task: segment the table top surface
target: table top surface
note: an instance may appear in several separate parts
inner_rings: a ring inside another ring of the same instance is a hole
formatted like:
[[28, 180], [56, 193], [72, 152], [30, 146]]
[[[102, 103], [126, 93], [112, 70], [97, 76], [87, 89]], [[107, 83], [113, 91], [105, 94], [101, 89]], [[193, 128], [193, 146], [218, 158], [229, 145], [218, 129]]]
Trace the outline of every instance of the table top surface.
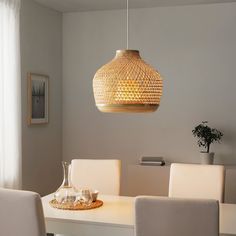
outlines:
[[103, 206], [94, 209], [86, 210], [62, 210], [54, 208], [50, 206], [49, 201], [53, 199], [53, 193], [42, 198], [43, 207], [44, 211], [45, 219], [48, 220], [60, 221], [67, 222], [65, 221], [74, 222], [78, 222], [102, 224], [106, 224], [119, 226], [126, 227], [134, 227], [134, 208], [133, 206], [135, 198], [131, 197], [117, 196], [99, 195], [98, 199], [103, 201]]
[[[53, 193], [42, 198], [44, 213], [46, 221], [69, 222], [92, 224], [108, 224], [109, 226], [124, 227], [134, 228], [134, 197], [99, 195], [98, 199], [102, 200], [104, 202], [103, 206], [95, 209], [87, 210], [79, 210], [75, 211], [67, 210], [62, 210], [54, 208], [50, 206], [49, 201], [53, 199]], [[236, 204], [224, 204], [220, 204], [220, 233], [236, 234]]]

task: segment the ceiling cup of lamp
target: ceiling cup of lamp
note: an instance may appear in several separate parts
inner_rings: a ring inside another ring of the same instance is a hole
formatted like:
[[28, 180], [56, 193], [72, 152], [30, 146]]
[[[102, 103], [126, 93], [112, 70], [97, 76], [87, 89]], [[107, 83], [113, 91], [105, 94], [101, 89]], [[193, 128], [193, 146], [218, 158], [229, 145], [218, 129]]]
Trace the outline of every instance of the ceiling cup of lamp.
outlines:
[[118, 113], [125, 112], [131, 112], [135, 113], [142, 112], [155, 112], [159, 106], [162, 93], [162, 80], [160, 74], [153, 68], [141, 59], [139, 51], [135, 50], [128, 50], [129, 40], [129, 1], [127, 0], [127, 50], [117, 50], [114, 59], [100, 68], [96, 73], [93, 79], [93, 86], [94, 96], [97, 108], [102, 112]]
[[93, 80], [94, 95], [97, 108], [102, 112], [152, 112], [156, 111], [159, 106], [162, 93], [162, 80], [160, 75], [157, 71], [142, 60], [137, 50], [118, 50], [114, 59], [110, 62], [100, 68], [96, 73]]

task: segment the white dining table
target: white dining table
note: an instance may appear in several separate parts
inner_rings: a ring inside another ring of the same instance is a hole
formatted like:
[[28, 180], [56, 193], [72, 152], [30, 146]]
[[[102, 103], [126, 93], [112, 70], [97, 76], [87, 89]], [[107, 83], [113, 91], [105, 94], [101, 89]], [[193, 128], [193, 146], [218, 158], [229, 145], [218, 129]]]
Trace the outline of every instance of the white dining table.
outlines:
[[[46, 229], [48, 233], [72, 235], [91, 236], [134, 236], [134, 197], [117, 196], [99, 195], [99, 199], [104, 202], [103, 206], [95, 209], [87, 210], [79, 210], [75, 211], [67, 210], [62, 210], [56, 209], [50, 206], [49, 201], [53, 199], [53, 193], [42, 198], [42, 201], [46, 225]], [[236, 235], [236, 204], [220, 204], [220, 233], [223, 234]]]

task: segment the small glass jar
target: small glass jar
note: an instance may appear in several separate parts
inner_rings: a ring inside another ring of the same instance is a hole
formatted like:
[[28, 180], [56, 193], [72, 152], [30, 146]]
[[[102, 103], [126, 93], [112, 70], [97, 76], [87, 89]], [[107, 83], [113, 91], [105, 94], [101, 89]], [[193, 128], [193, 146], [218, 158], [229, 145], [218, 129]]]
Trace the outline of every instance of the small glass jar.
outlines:
[[92, 204], [93, 200], [92, 191], [88, 189], [82, 189], [78, 192], [75, 204], [80, 204], [86, 206], [90, 206]]

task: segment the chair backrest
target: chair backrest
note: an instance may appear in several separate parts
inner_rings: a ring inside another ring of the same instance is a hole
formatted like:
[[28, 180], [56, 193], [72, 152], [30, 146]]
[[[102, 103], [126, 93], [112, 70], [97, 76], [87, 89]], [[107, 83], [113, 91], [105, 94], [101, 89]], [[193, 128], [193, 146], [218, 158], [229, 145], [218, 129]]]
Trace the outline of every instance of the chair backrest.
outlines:
[[120, 191], [120, 178], [121, 164], [120, 160], [109, 160], [87, 159], [73, 159], [71, 165], [71, 180], [73, 185], [77, 188], [82, 188], [86, 187], [90, 188], [94, 190], [98, 190], [102, 194], [119, 195]]
[[135, 201], [135, 236], [158, 236], [156, 235], [165, 236], [219, 236], [219, 205], [217, 200], [193, 199], [186, 199], [162, 197], [147, 197], [137, 197]]
[[169, 192], [169, 197], [197, 198], [208, 199], [216, 199], [223, 203], [224, 197], [224, 180], [225, 174], [224, 167], [219, 165], [209, 165], [187, 164], [179, 164], [173, 163], [170, 169]]
[[0, 188], [0, 235], [9, 236], [46, 236], [44, 217], [42, 205], [40, 196], [37, 193], [25, 191], [12, 190], [4, 189]]

